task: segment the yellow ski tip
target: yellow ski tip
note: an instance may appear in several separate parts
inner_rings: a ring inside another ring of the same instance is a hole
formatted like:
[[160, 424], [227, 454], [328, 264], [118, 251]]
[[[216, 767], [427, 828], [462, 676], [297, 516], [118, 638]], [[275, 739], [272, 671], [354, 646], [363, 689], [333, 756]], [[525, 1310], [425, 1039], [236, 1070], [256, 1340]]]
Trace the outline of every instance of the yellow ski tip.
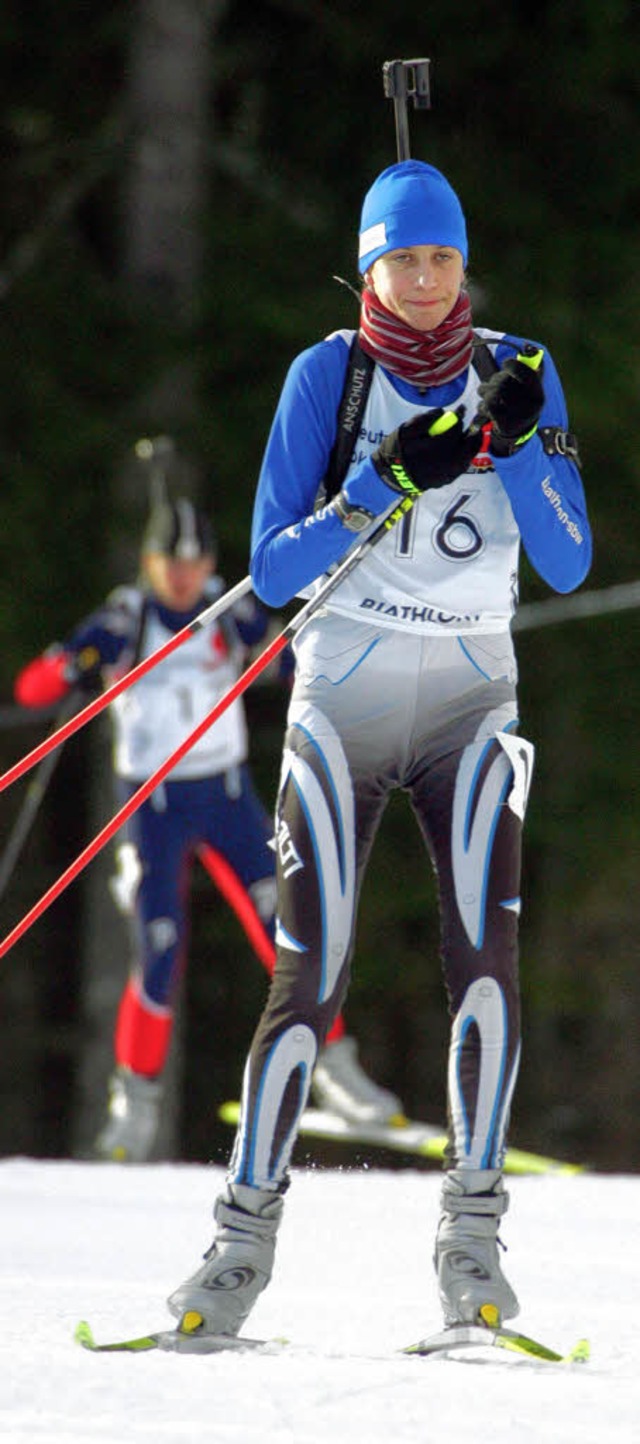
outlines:
[[506, 1172], [516, 1175], [546, 1175], [573, 1176], [587, 1171], [585, 1165], [566, 1162], [550, 1157], [514, 1148], [508, 1148], [505, 1155], [504, 1166]]
[[581, 1339], [566, 1357], [568, 1362], [578, 1362], [585, 1363], [589, 1361], [590, 1357], [590, 1343], [588, 1339]]
[[238, 1101], [234, 1100], [228, 1100], [220, 1105], [218, 1109], [218, 1116], [222, 1122], [233, 1125], [237, 1124], [240, 1114], [240, 1105]]
[[82, 1320], [78, 1324], [74, 1332], [74, 1340], [85, 1348], [92, 1349], [95, 1347], [95, 1340], [91, 1329], [87, 1321]]

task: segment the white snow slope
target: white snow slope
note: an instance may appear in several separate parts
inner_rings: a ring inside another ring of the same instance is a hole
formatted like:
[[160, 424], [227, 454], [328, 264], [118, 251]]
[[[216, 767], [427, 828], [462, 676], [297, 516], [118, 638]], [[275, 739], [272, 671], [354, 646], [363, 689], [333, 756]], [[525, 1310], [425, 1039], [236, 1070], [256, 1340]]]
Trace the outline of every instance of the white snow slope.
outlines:
[[592, 1340], [589, 1365], [526, 1364], [492, 1350], [481, 1361], [405, 1358], [396, 1351], [442, 1325], [430, 1258], [438, 1210], [439, 1174], [420, 1172], [297, 1170], [288, 1196], [274, 1279], [254, 1310], [245, 1333], [287, 1337], [293, 1347], [273, 1355], [90, 1354], [72, 1341], [77, 1320], [88, 1319], [98, 1340], [134, 1335], [171, 1324], [164, 1296], [195, 1268], [211, 1239], [211, 1204], [224, 1179], [221, 1168], [195, 1165], [128, 1167], [12, 1159], [0, 1161], [0, 1219], [2, 1230], [0, 1436], [15, 1444], [312, 1444], [410, 1444], [468, 1444], [475, 1440], [495, 1444], [597, 1444], [640, 1440], [640, 1340], [637, 1322], [640, 1291], [640, 1176], [594, 1176], [510, 1179], [511, 1209], [501, 1229], [509, 1250], [504, 1265], [521, 1298], [520, 1327], [563, 1351], [585, 1334]]

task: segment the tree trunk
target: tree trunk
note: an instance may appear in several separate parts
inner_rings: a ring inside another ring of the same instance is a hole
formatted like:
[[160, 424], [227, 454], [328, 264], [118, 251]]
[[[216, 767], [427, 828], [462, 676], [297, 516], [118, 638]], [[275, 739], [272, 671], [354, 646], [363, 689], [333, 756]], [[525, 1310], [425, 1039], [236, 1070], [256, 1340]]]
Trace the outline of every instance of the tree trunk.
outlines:
[[[139, 0], [133, 17], [126, 97], [130, 139], [129, 160], [122, 196], [122, 273], [141, 326], [152, 312], [154, 325], [166, 323], [168, 331], [190, 327], [194, 318], [202, 265], [202, 213], [206, 191], [214, 25], [225, 9], [226, 0]], [[111, 848], [94, 862], [85, 883], [81, 1057], [79, 1067], [74, 1151], [82, 1155], [90, 1148], [104, 1113], [107, 1083], [113, 1064], [113, 1034], [117, 1007], [129, 965], [129, 930], [111, 902], [108, 883], [115, 867]], [[194, 413], [194, 377], [189, 359], [170, 369], [144, 398], [144, 424], [154, 416], [156, 429], [169, 433]], [[177, 1018], [173, 1046], [165, 1077], [165, 1105], [158, 1154], [164, 1158], [179, 1157], [180, 1030]], [[100, 729], [93, 744], [91, 816], [96, 830], [114, 812], [106, 728]], [[113, 479], [114, 511], [128, 520], [130, 533], [139, 530], [148, 506], [146, 484], [127, 467]], [[136, 546], [113, 552], [108, 586], [135, 575]]]

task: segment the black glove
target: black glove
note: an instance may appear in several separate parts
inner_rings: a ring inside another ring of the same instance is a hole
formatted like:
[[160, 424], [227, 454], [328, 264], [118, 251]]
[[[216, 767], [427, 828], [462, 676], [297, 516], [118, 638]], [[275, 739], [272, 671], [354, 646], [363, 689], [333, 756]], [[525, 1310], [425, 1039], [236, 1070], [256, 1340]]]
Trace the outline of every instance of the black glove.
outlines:
[[480, 413], [493, 423], [489, 451], [498, 456], [512, 455], [515, 449], [530, 437], [536, 429], [545, 398], [542, 382], [542, 351], [538, 350], [507, 361], [490, 379], [479, 386]]
[[67, 679], [72, 686], [80, 687], [84, 690], [102, 690], [102, 660], [96, 647], [88, 645], [75, 654], [70, 653], [68, 657], [67, 674]]
[[465, 471], [480, 448], [481, 436], [463, 431], [462, 418], [465, 409], [461, 407], [456, 411], [438, 409], [418, 416], [414, 420], [403, 424], [386, 437], [371, 458], [381, 478], [391, 489], [404, 495], [417, 496], [426, 489], [448, 484]]

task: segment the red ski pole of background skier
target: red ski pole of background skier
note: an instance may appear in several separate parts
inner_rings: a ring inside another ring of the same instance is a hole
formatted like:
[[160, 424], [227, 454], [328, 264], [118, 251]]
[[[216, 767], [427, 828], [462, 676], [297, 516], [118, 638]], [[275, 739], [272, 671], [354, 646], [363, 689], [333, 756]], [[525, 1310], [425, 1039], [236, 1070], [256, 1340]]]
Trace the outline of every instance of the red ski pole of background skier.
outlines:
[[136, 791], [73, 862], [5, 938], [0, 945], [0, 958], [4, 956], [29, 928], [79, 874], [160, 784], [181, 759], [250, 684], [284, 649], [289, 639], [284, 631], [255, 660], [204, 719], [167, 759]]

